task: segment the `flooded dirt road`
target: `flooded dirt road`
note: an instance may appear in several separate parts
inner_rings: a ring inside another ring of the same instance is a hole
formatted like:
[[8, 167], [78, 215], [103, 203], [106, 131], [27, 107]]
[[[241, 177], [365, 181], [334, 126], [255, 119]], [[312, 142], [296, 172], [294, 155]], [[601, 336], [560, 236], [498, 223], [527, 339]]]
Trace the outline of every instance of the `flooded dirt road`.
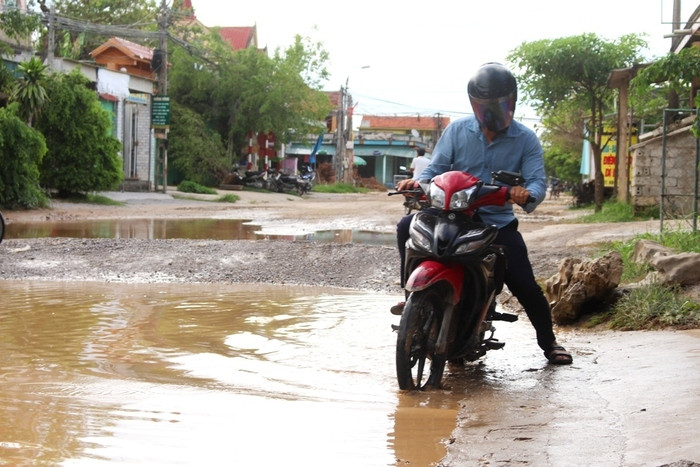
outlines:
[[[398, 392], [394, 374], [395, 317], [386, 310], [400, 295], [393, 285], [394, 256], [360, 266], [356, 251], [367, 257], [367, 248], [342, 248], [343, 267], [332, 274], [364, 276], [379, 265], [388, 270], [376, 279], [387, 283], [386, 292], [284, 285], [232, 283], [187, 283], [187, 277], [199, 281], [216, 276], [187, 274], [188, 258], [196, 252], [203, 273], [220, 273], [233, 266], [220, 258], [220, 242], [195, 240], [103, 242], [118, 247], [105, 252], [98, 242], [64, 239], [50, 241], [9, 239], [0, 246], [0, 464], [89, 465], [109, 464], [188, 465], [432, 465], [657, 466], [686, 459], [700, 461], [697, 422], [700, 418], [700, 332], [598, 332], [559, 328], [557, 334], [576, 359], [571, 367], [547, 366], [526, 320], [498, 325], [497, 337], [507, 342], [504, 350], [490, 352], [482, 363], [449, 371], [446, 390], [417, 393]], [[390, 233], [402, 209], [382, 196], [300, 200], [276, 197], [274, 203], [256, 198], [239, 207], [174, 200], [163, 194], [154, 202], [146, 195], [115, 209], [65, 206], [39, 213], [9, 213], [10, 223], [108, 218], [155, 218], [161, 213], [170, 218], [254, 219], [266, 234], [287, 235], [318, 229], [363, 229]], [[546, 274], [556, 267], [555, 253], [577, 253], [595, 238], [613, 238], [653, 228], [649, 223], [611, 226], [560, 224], [543, 215], [525, 220], [522, 225], [536, 270]], [[318, 258], [316, 248], [307, 244], [284, 255], [283, 279], [305, 276], [293, 268], [300, 258]], [[156, 274], [159, 266], [186, 269], [176, 284]], [[255, 242], [256, 248], [271, 249], [272, 243]]]
[[449, 370], [446, 390], [410, 393], [397, 391], [393, 362], [395, 337], [389, 326], [396, 319], [385, 312], [396, 297], [341, 289], [248, 285], [120, 284], [0, 281], [0, 462], [4, 464], [97, 465], [105, 464], [194, 465], [393, 465], [599, 465], [649, 466], [695, 457], [700, 450], [696, 434], [700, 399], [700, 332], [611, 333], [567, 332], [562, 336], [577, 359], [572, 367], [547, 366], [537, 350], [529, 323], [499, 324], [497, 336], [507, 342], [506, 349], [490, 353], [482, 363]]
[[[331, 289], [234, 286], [150, 286], [114, 284], [0, 281], [3, 305], [0, 318], [0, 464], [85, 465], [296, 465], [303, 460], [305, 465], [393, 465], [396, 457], [394, 416], [400, 396], [395, 389], [391, 362], [391, 331], [385, 315], [377, 311], [386, 308], [393, 298], [372, 295], [372, 307], [367, 306], [369, 295]], [[453, 427], [456, 405], [435, 438], [445, 437]], [[435, 448], [428, 459], [437, 461], [444, 453]]]

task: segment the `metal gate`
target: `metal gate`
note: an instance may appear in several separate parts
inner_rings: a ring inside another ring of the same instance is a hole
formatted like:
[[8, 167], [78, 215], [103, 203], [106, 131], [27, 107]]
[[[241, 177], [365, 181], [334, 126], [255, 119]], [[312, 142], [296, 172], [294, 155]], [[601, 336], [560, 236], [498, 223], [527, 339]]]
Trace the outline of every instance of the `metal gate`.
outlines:
[[667, 146], [668, 126], [679, 113], [684, 113], [695, 114], [697, 120], [698, 114], [698, 109], [665, 109], [663, 117], [662, 162], [661, 193], [660, 200], [660, 232], [664, 231], [664, 221], [666, 218], [683, 220], [691, 224], [693, 232], [697, 232], [698, 212], [699, 186], [698, 182], [700, 169], [700, 138], [695, 137], [695, 153], [694, 166], [687, 169], [694, 171], [693, 189], [691, 193], [671, 193], [667, 186], [666, 180], [668, 175], [666, 166], [667, 158]]
[[139, 113], [138, 104], [126, 102], [124, 106], [123, 157], [123, 165], [124, 175], [126, 179], [138, 179], [137, 149], [138, 145], [138, 121]]

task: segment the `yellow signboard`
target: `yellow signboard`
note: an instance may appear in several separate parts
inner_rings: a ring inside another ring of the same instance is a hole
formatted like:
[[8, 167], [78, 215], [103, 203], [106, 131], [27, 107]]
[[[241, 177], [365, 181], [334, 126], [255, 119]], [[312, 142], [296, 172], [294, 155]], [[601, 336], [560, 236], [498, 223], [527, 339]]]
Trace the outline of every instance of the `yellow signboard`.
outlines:
[[[606, 127], [603, 134], [602, 144], [604, 145], [601, 150], [601, 166], [604, 179], [604, 183], [605, 187], [614, 187], [616, 178], [617, 136], [616, 128], [612, 127]], [[629, 146], [636, 144], [638, 141], [636, 126], [632, 126], [632, 133], [630, 136]], [[627, 167], [631, 169], [631, 161], [628, 161]]]

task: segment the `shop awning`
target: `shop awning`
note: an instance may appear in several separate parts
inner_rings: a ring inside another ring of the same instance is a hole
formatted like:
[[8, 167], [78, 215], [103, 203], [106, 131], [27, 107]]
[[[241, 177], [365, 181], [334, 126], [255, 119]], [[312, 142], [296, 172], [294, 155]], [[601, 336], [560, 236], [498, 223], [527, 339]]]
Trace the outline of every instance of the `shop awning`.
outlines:
[[388, 156], [409, 158], [412, 159], [416, 154], [415, 148], [403, 147], [382, 146], [368, 145], [355, 145], [354, 152], [356, 156], [367, 157]]
[[[285, 153], [287, 156], [302, 155], [310, 155], [314, 147], [313, 145], [305, 145], [295, 144], [291, 147], [285, 147]], [[325, 144], [320, 146], [318, 150], [317, 155], [335, 155], [336, 149], [334, 145], [327, 145]]]

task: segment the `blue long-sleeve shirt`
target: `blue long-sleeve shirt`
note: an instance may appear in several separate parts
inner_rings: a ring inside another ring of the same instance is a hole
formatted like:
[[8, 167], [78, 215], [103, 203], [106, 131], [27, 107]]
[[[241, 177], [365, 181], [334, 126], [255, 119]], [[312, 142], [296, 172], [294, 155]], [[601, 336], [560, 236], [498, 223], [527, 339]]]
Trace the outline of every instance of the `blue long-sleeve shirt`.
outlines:
[[[421, 179], [431, 179], [435, 176], [447, 171], [453, 170], [466, 171], [490, 184], [491, 173], [501, 170], [520, 172], [525, 180], [525, 187], [536, 200], [527, 204], [524, 209], [531, 213], [546, 197], [546, 179], [541, 145], [534, 131], [514, 120], [504, 134], [499, 136], [489, 144], [480, 128], [478, 122], [472, 115], [452, 122], [446, 129], [433, 150], [430, 164], [421, 174]], [[503, 206], [487, 206], [479, 209], [479, 214], [483, 221], [501, 228], [515, 219], [512, 203], [507, 203]]]

